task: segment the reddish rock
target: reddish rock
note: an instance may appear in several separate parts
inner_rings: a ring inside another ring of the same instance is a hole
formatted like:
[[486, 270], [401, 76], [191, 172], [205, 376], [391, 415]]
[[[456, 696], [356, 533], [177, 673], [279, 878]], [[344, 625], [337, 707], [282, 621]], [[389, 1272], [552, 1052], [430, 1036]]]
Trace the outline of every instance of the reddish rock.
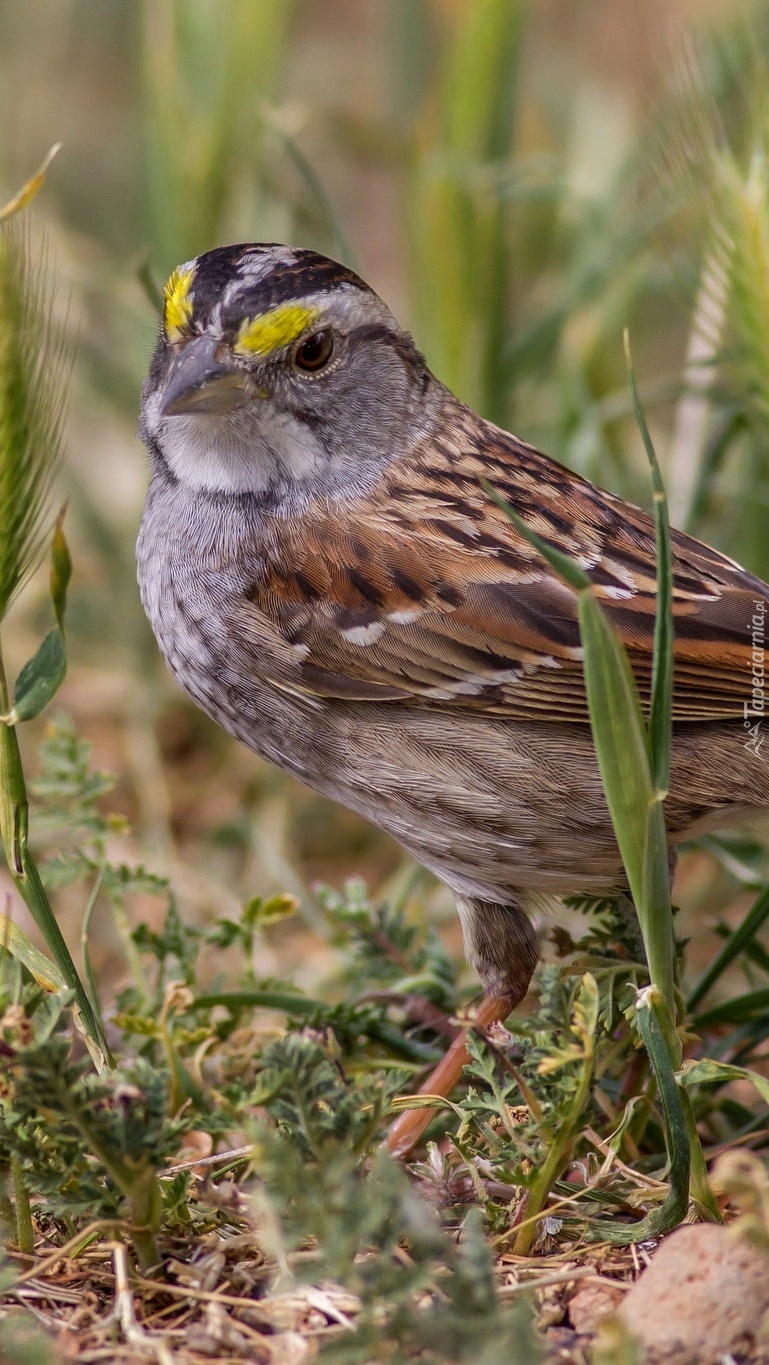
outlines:
[[657, 1251], [652, 1262], [626, 1296], [618, 1311], [620, 1319], [646, 1350], [644, 1365], [716, 1365], [726, 1353], [749, 1351], [769, 1310], [769, 1256], [717, 1224], [685, 1225], [671, 1234]]

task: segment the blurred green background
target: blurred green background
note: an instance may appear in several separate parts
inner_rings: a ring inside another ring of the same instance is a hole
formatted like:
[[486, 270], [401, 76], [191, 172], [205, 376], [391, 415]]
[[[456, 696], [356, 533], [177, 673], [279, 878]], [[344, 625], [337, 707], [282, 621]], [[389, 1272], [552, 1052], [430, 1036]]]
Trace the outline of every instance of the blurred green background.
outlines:
[[[378, 893], [405, 894], [413, 875], [394, 846], [352, 816], [307, 793], [241, 749], [192, 708], [165, 673], [138, 601], [132, 553], [146, 480], [143, 452], [135, 433], [140, 387], [158, 327], [153, 300], [171, 266], [224, 241], [285, 240], [339, 256], [364, 275], [412, 330], [437, 374], [483, 413], [624, 496], [648, 502], [646, 466], [631, 410], [622, 345], [622, 328], [629, 325], [639, 381], [667, 479], [674, 519], [769, 577], [767, 422], [769, 418], [769, 217], [766, 173], [769, 7], [711, 0], [206, 0], [5, 0], [0, 3], [0, 181], [8, 194], [28, 178], [53, 142], [64, 144], [32, 212], [34, 249], [50, 251], [62, 326], [76, 342], [66, 461], [59, 481], [75, 563], [69, 618], [70, 671], [59, 700], [118, 779], [115, 806], [131, 820], [133, 855], [174, 877], [183, 914], [194, 919], [234, 910], [247, 896], [282, 888], [298, 893], [304, 914], [264, 946], [263, 973], [287, 967], [306, 985], [334, 962], [319, 928], [311, 884], [362, 874]], [[688, 860], [678, 886], [693, 930], [728, 905], [738, 885], [713, 851]], [[12, 669], [31, 654], [45, 625], [45, 585], [40, 579], [17, 604], [6, 646]], [[461, 950], [449, 897], [425, 877], [413, 893]], [[105, 925], [99, 950], [105, 973], [124, 971], [119, 945]], [[32, 768], [44, 720], [23, 735]], [[149, 899], [135, 912], [153, 919]]]

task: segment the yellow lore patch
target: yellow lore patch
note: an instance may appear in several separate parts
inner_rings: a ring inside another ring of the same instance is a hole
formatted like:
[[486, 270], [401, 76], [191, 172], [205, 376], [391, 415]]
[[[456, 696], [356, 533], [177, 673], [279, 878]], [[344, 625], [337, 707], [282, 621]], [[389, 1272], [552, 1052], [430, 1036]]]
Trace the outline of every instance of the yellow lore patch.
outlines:
[[239, 354], [265, 357], [298, 339], [306, 329], [314, 324], [319, 318], [319, 310], [297, 304], [283, 304], [255, 318], [245, 320], [240, 327], [234, 349]]
[[172, 273], [164, 286], [164, 327], [169, 340], [175, 342], [187, 331], [193, 310], [190, 293], [195, 274], [195, 268], [181, 270], [177, 268]]

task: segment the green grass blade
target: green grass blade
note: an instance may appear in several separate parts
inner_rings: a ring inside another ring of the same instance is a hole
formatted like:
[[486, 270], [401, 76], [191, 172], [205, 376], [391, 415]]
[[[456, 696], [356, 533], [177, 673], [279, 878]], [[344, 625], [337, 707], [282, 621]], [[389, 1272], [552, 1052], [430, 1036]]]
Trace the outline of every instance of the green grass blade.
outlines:
[[[321, 1016], [328, 1007], [322, 1001], [297, 993], [254, 989], [236, 992], [207, 993], [195, 997], [195, 1009], [208, 1009], [221, 1005], [233, 1010], [246, 1007], [279, 1010], [294, 1018], [310, 1018], [314, 1015]], [[406, 1059], [422, 1065], [435, 1062], [438, 1058], [434, 1048], [408, 1037], [385, 1021], [363, 1015], [358, 1026], [363, 1034], [388, 1047]]]
[[109, 1049], [93, 1008], [81, 981], [27, 844], [27, 811], [21, 762], [15, 730], [8, 725], [0, 724], [0, 830], [12, 879], [40, 931], [68, 989], [72, 991], [87, 1034], [101, 1056], [102, 1063], [110, 1059]]
[[[672, 1018], [675, 1013], [674, 980], [674, 951], [666, 834], [662, 807], [665, 791], [656, 788], [651, 771], [648, 737], [643, 720], [639, 695], [626, 652], [593, 593], [589, 577], [571, 559], [533, 533], [511, 505], [484, 481], [485, 489], [526, 540], [578, 594], [578, 613], [584, 652], [583, 663], [593, 737], [606, 798], [643, 936], [651, 977], [667, 1003]], [[668, 1033], [674, 1062], [678, 1059], [679, 1046], [673, 1030]]]
[[588, 575], [568, 556], [551, 545], [530, 529], [520, 515], [504, 497], [496, 491], [492, 484], [483, 478], [481, 484], [488, 495], [504, 513], [525, 540], [538, 551], [555, 572], [571, 587], [578, 592], [590, 589], [591, 585]]
[[672, 731], [673, 662], [673, 633], [672, 600], [673, 583], [670, 527], [667, 501], [660, 469], [638, 392], [628, 334], [626, 329], [624, 339], [628, 375], [635, 415], [649, 463], [653, 485], [657, 562], [657, 589], [651, 702], [648, 731], [652, 778], [657, 790], [664, 793], [668, 789]]
[[624, 649], [592, 593], [586, 591], [579, 598], [579, 620], [584, 649], [584, 668], [591, 722], [603, 784], [634, 902], [638, 910], [643, 897], [645, 856], [649, 812], [655, 797], [649, 766], [648, 750], [637, 688]]
[[[674, 947], [669, 883], [667, 841], [660, 793], [653, 782], [646, 733], [637, 689], [623, 645], [591, 591], [580, 594], [579, 617], [584, 649], [584, 668], [592, 730], [606, 798], [642, 932], [652, 983], [658, 987], [670, 1012], [674, 1017]], [[676, 1061], [679, 1046], [672, 1029], [667, 1033]]]
[[[76, 1005], [97, 1066], [101, 1066], [110, 1057], [106, 1040], [62, 934], [28, 845], [28, 807], [26, 785], [15, 725], [38, 715], [57, 690], [66, 670], [66, 656], [62, 629], [70, 562], [61, 526], [57, 521], [53, 537], [50, 589], [58, 624], [45, 638], [34, 656], [20, 672], [14, 691], [13, 706], [9, 708], [8, 686], [0, 652], [0, 833], [10, 874], [54, 958], [61, 988], [73, 991]], [[9, 947], [30, 971], [35, 971], [23, 936], [18, 931], [9, 937]]]
[[0, 912], [0, 946], [25, 967], [36, 981], [44, 990], [62, 992], [67, 989], [67, 984], [58, 967], [32, 943], [29, 938], [8, 915]]
[[687, 1010], [692, 1012], [727, 968], [752, 940], [769, 917], [769, 887], [766, 887], [760, 894], [741, 923], [729, 936], [725, 944], [694, 986], [687, 999]]
[[73, 991], [75, 1002], [81, 1016], [85, 1031], [97, 1050], [94, 1060], [103, 1062], [110, 1060], [109, 1048], [90, 1001], [82, 983], [29, 849], [27, 839], [27, 825], [28, 811], [23, 771], [16, 732], [13, 727], [3, 723], [0, 727], [0, 832], [11, 877], [42, 935], [67, 988]]
[[688, 1209], [691, 1162], [690, 1135], [683, 1100], [672, 1065], [666, 1034], [666, 1023], [660, 1012], [665, 1010], [665, 1004], [653, 987], [639, 993], [636, 1008], [636, 1023], [654, 1071], [665, 1121], [665, 1137], [669, 1160], [668, 1193], [661, 1207], [651, 1213], [640, 1223], [624, 1227], [613, 1222], [601, 1221], [591, 1227], [591, 1238], [624, 1244], [662, 1236], [682, 1221]]
[[691, 1026], [696, 1030], [725, 1023], [736, 1025], [742, 1023], [751, 1018], [764, 1015], [769, 1009], [769, 987], [764, 987], [744, 993], [735, 999], [726, 1001], [694, 1016]]
[[678, 1224], [687, 1209], [689, 1190], [703, 1211], [717, 1218], [718, 1212], [708, 1185], [705, 1164], [688, 1097], [679, 1093], [673, 1072], [681, 1063], [681, 1042], [675, 1026], [675, 955], [666, 831], [663, 806], [668, 784], [672, 723], [672, 578], [670, 532], [664, 490], [655, 454], [638, 397], [628, 349], [631, 389], [653, 476], [657, 533], [658, 607], [655, 629], [652, 701], [649, 729], [645, 726], [637, 687], [624, 647], [593, 592], [589, 579], [571, 561], [532, 533], [518, 515], [491, 489], [487, 490], [524, 537], [577, 592], [585, 680], [592, 731], [604, 791], [642, 933], [654, 995], [644, 995], [636, 1018], [655, 1073], [665, 1116], [665, 1128], [671, 1164], [669, 1191], [663, 1207], [647, 1218], [641, 1228], [618, 1231], [611, 1225], [602, 1225], [602, 1232], [615, 1239], [629, 1241], [660, 1233]]

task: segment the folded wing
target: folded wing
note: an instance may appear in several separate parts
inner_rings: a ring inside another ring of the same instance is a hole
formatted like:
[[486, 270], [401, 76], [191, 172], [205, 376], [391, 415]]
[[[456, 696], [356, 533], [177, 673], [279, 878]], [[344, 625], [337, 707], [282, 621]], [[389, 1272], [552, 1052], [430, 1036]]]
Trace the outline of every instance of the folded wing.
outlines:
[[[494, 450], [440, 449], [410, 469], [407, 462], [396, 465], [378, 495], [345, 516], [341, 535], [339, 509], [311, 508], [297, 533], [285, 522], [242, 609], [242, 628], [248, 634], [260, 614], [287, 649], [284, 676], [273, 681], [316, 696], [392, 702], [584, 724], [588, 721], [575, 593], [550, 570], [482, 489], [481, 477], [491, 481], [539, 535], [571, 555], [591, 577], [595, 592], [626, 647], [643, 697], [649, 694], [655, 612], [655, 549], [653, 525], [647, 514], [602, 491], [507, 435], [499, 432]], [[753, 688], [754, 648], [761, 642], [769, 588], [718, 552], [674, 532], [675, 719], [679, 722], [742, 718]]]

